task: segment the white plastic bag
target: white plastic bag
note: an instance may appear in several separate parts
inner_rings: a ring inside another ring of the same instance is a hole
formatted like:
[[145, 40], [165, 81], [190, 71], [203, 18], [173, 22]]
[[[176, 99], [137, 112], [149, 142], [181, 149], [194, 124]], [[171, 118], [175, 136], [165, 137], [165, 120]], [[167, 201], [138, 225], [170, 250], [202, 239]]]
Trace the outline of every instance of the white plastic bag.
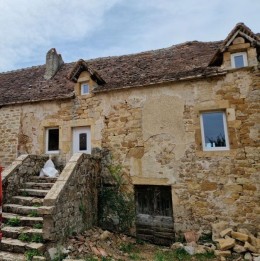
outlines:
[[56, 171], [54, 164], [50, 158], [45, 164], [43, 168], [42, 168], [40, 173], [40, 177], [58, 177], [59, 175], [59, 173], [57, 169]]

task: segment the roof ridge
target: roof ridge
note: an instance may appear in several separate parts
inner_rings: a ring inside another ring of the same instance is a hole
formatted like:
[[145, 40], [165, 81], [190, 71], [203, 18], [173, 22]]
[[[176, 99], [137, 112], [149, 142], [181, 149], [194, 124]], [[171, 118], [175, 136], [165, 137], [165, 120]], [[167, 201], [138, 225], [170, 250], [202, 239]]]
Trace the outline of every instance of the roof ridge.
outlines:
[[121, 55], [116, 55], [100, 57], [88, 59], [84, 59], [85, 62], [90, 62], [102, 60], [105, 60], [113, 58], [128, 57], [137, 55], [146, 54], [153, 52], [158, 52], [171, 49], [171, 48], [176, 47], [182, 46], [185, 45], [192, 43], [205, 43], [205, 44], [222, 42], [224, 40], [212, 41], [205, 41], [191, 40], [193, 41], [188, 41], [181, 43], [175, 44], [168, 47], [161, 48], [157, 49], [153, 49], [145, 51], [133, 53]]
[[45, 66], [45, 64], [41, 64], [43, 65], [38, 65], [27, 67], [16, 69], [2, 72], [0, 72], [0, 74], [4, 75], [2, 74], [7, 74], [11, 73], [18, 72], [30, 69], [34, 69], [39, 68]]

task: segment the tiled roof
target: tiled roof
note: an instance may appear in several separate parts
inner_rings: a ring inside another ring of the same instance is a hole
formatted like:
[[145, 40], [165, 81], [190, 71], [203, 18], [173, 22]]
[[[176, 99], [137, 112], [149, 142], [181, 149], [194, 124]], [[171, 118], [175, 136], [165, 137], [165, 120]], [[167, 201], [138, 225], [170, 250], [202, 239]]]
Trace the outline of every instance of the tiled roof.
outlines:
[[[182, 78], [209, 74], [217, 70], [217, 68], [207, 66], [214, 53], [218, 50], [222, 42], [203, 42], [193, 41], [180, 44], [167, 48], [135, 54], [87, 60], [86, 64], [106, 82], [100, 86], [94, 91], [106, 91], [124, 88], [149, 85], [159, 83], [178, 80]], [[4, 73], [0, 73], [0, 105], [46, 100], [61, 99], [72, 97], [73, 93], [74, 83], [68, 79], [75, 67], [76, 63], [68, 63], [63, 65], [54, 77], [48, 81], [44, 79], [45, 66], [38, 66]]]
[[0, 73], [0, 106], [2, 105], [28, 102], [44, 100], [63, 99], [73, 96], [74, 84], [73, 82], [69, 81], [66, 77], [71, 67], [69, 65], [62, 66], [58, 73], [50, 80], [45, 80], [43, 76], [45, 72], [45, 66], [40, 66], [32, 67], [14, 71], [4, 73]]
[[149, 85], [153, 84], [178, 80], [182, 78], [200, 75], [206, 75], [218, 69], [207, 67], [207, 66], [212, 56], [220, 46], [221, 42], [202, 42], [195, 41], [191, 42], [188, 42], [167, 48], [135, 54], [115, 57], [104, 58], [86, 61], [92, 69], [96, 70], [107, 83], [96, 88], [95, 92], [118, 89]]

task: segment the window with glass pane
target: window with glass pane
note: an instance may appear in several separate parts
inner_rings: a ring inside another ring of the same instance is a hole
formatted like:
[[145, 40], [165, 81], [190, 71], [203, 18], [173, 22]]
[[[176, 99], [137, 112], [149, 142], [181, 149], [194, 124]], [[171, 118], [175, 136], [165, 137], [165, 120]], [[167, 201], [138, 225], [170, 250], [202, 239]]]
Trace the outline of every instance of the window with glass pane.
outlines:
[[59, 149], [59, 129], [57, 128], [52, 128], [47, 130], [47, 151], [51, 152], [56, 151], [60, 150]]
[[238, 68], [244, 67], [244, 60], [243, 55], [237, 55], [239, 56], [235, 56], [234, 59], [235, 63], [235, 67]]
[[84, 151], [87, 150], [87, 133], [82, 133], [80, 134], [79, 135], [79, 149], [80, 151]]
[[227, 133], [226, 122], [225, 113], [223, 112], [206, 112], [201, 114], [202, 133], [203, 147], [204, 150], [211, 150], [228, 149], [228, 138]]
[[248, 65], [247, 60], [247, 53], [245, 52], [241, 52], [239, 53], [235, 53], [231, 54], [231, 63], [233, 68], [240, 68], [244, 67]]
[[82, 96], [84, 94], [89, 94], [89, 85], [85, 83], [81, 85], [81, 92]]

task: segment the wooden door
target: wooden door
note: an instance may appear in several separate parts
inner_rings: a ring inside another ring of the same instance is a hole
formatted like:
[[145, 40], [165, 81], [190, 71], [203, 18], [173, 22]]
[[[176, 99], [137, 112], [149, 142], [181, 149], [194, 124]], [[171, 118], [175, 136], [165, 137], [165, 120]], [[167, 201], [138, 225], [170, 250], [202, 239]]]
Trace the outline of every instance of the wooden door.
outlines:
[[137, 214], [136, 219], [136, 231], [137, 237], [143, 240], [149, 241], [156, 244], [165, 245], [170, 245], [174, 240], [174, 233], [173, 218], [172, 205], [171, 186], [159, 186], [135, 185], [136, 211]]

